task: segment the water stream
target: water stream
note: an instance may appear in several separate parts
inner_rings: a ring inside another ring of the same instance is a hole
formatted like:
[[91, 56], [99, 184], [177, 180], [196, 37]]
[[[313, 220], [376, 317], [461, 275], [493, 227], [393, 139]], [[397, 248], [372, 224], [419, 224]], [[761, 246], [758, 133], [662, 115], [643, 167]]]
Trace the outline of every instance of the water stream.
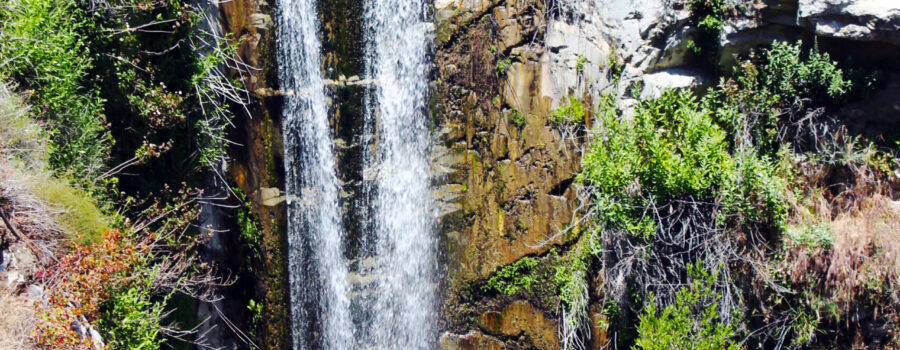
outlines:
[[428, 115], [426, 105], [428, 89], [427, 74], [430, 24], [427, 19], [425, 0], [374, 0], [366, 3], [367, 44], [369, 53], [366, 59], [367, 72], [378, 84], [371, 90], [369, 122], [373, 124], [376, 137], [372, 166], [377, 167], [375, 183], [374, 222], [376, 241], [376, 261], [381, 271], [374, 298], [372, 327], [367, 335], [369, 344], [382, 349], [429, 349], [436, 338], [434, 327], [435, 309], [435, 277], [436, 271], [433, 203], [430, 184], [428, 148], [430, 140]]
[[295, 349], [340, 349], [363, 348], [390, 349], [431, 349], [436, 343], [436, 302], [435, 298], [437, 263], [429, 156], [430, 133], [427, 109], [429, 53], [432, 31], [425, 0], [367, 0], [362, 14], [366, 49], [364, 81], [374, 82], [366, 86], [365, 121], [362, 134], [354, 136], [366, 149], [360, 171], [366, 173], [362, 192], [344, 195], [343, 204], [355, 197], [355, 202], [363, 203], [366, 209], [348, 213], [361, 221], [360, 249], [347, 249], [349, 239], [342, 224], [342, 201], [333, 132], [328, 117], [338, 106], [329, 106], [328, 97], [334, 97], [323, 76], [322, 53], [316, 2], [307, 0], [278, 0], [278, 61], [281, 90], [295, 92], [285, 97], [283, 119], [287, 205], [292, 342]]
[[[312, 0], [278, 0], [278, 66], [280, 83], [283, 91], [293, 90], [297, 93], [285, 97], [283, 115], [283, 128], [285, 151], [285, 190], [288, 200], [287, 218], [288, 264], [293, 344], [295, 349], [317, 348], [338, 349], [349, 349], [352, 339], [352, 328], [350, 316], [346, 260], [342, 252], [343, 230], [340, 223], [339, 193], [331, 131], [329, 127], [324, 80], [321, 74], [320, 40], [316, 9]], [[317, 340], [312, 334], [320, 334]]]

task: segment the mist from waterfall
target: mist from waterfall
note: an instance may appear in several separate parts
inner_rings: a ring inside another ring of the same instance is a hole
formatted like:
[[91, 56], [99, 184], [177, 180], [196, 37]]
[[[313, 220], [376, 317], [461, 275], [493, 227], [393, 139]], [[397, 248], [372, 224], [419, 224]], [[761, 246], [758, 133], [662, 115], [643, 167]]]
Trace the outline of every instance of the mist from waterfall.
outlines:
[[430, 134], [427, 110], [428, 84], [427, 78], [429, 45], [432, 28], [427, 15], [427, 3], [422, 0], [374, 0], [366, 2], [365, 15], [367, 52], [366, 63], [367, 74], [378, 84], [370, 90], [368, 123], [375, 136], [373, 151], [366, 166], [375, 174], [371, 198], [373, 207], [374, 253], [376, 275], [375, 291], [371, 298], [370, 321], [362, 340], [365, 345], [383, 349], [425, 349], [433, 347], [437, 337], [434, 323], [436, 316], [436, 261], [435, 216], [433, 210], [429, 155]]
[[[349, 349], [352, 339], [352, 324], [350, 316], [346, 260], [342, 253], [343, 232], [340, 219], [339, 192], [331, 132], [329, 127], [324, 80], [321, 74], [320, 44], [317, 12], [313, 1], [301, 0], [278, 0], [278, 67], [281, 90], [295, 92], [285, 97], [283, 115], [285, 182], [287, 201], [287, 240], [289, 249], [288, 260], [293, 347], [297, 349], [322, 347], [328, 349]], [[319, 334], [318, 339], [311, 339], [311, 334]]]

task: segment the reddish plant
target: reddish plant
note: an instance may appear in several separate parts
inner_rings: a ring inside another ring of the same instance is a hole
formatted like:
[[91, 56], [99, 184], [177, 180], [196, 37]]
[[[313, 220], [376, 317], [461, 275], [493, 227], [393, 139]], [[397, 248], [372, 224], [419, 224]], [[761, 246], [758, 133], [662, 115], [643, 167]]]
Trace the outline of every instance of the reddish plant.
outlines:
[[[48, 268], [37, 273], [36, 277], [44, 280], [48, 293], [43, 303], [39, 306], [39, 320], [33, 335], [35, 344], [42, 348], [53, 349], [102, 349], [106, 348], [98, 336], [94, 336], [101, 305], [111, 297], [111, 293], [144, 281], [147, 276], [144, 269], [151, 254], [150, 245], [146, 242], [137, 240], [116, 229], [107, 231], [99, 242], [89, 245], [76, 245], [73, 251]], [[152, 239], [151, 234], [145, 239]]]

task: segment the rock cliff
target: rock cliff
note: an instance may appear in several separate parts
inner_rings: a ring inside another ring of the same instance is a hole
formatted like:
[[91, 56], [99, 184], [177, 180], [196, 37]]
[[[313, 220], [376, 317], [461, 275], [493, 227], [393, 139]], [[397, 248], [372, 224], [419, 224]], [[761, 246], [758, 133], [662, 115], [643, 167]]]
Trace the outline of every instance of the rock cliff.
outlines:
[[[433, 173], [437, 175], [434, 194], [440, 204], [442, 249], [445, 266], [442, 349], [560, 348], [558, 310], [536, 297], [526, 299], [487, 293], [477, 287], [503, 267], [527, 257], [545, 259], [554, 254], [564, 255], [575, 243], [565, 230], [582, 215], [574, 178], [580, 170], [586, 131], [592, 126], [590, 113], [577, 125], [555, 124], [552, 114], [572, 97], [584, 102], [588, 110], [606, 96], [613, 96], [618, 107], [631, 107], [639, 97], [657, 96], [670, 87], [702, 90], [713, 85], [719, 72], [729, 70], [737, 57], [776, 40], [814, 41], [837, 56], [865, 52], [864, 62], [884, 70], [885, 82], [864, 101], [847, 105], [838, 113], [858, 120], [861, 130], [900, 120], [900, 63], [900, 3], [873, 0], [783, 1], [752, 1], [731, 6], [720, 31], [708, 38], [715, 51], [697, 55], [692, 47], [709, 35], [694, 26], [689, 4], [676, 0], [550, 1], [546, 0], [434, 0], [432, 15], [436, 25], [431, 110], [434, 122]], [[266, 254], [264, 273], [258, 282], [270, 308], [265, 337], [267, 348], [284, 348], [286, 326], [284, 282], [284, 208], [280, 203], [282, 149], [279, 122], [280, 104], [276, 93], [272, 5], [260, 0], [236, 0], [220, 5], [225, 30], [243, 39], [238, 53], [249, 65], [260, 68], [243, 78], [246, 88], [257, 93], [250, 117], [238, 119], [229, 177], [252, 199], [254, 212], [262, 219]], [[360, 8], [355, 4], [345, 13], [332, 6], [324, 10], [329, 79], [339, 80], [359, 73], [360, 35], [351, 25]], [[349, 105], [335, 110], [334, 124], [337, 131], [342, 167], [353, 167], [360, 146], [350, 137], [359, 126], [362, 89], [339, 89], [335, 97]], [[600, 304], [591, 304], [590, 346], [597, 348], [606, 343]], [[362, 173], [343, 179], [348, 193], [359, 189]], [[590, 278], [592, 295], [602, 281], [602, 275]]]
[[[558, 325], [557, 311], [535, 300], [522, 300], [484, 292], [476, 287], [501, 268], [524, 257], [542, 257], [555, 250], [564, 251], [573, 243], [563, 231], [582, 214], [573, 178], [579, 172], [584, 128], [563, 127], [552, 121], [552, 114], [572, 96], [595, 106], [604, 95], [612, 95], [620, 108], [632, 106], [638, 97], [658, 96], [667, 88], [705, 89], [715, 83], [718, 72], [729, 70], [735, 59], [776, 40], [818, 41], [819, 45], [839, 56], [842, 47], [872, 53], [868, 58], [887, 71], [888, 82], [869, 100], [844, 108], [842, 113], [855, 116], [863, 125], [865, 119], [897, 122], [898, 105], [896, 82], [900, 4], [878, 1], [759, 1], [736, 4], [725, 16], [722, 30], [711, 41], [716, 52], [705, 52], [706, 57], [694, 54], [690, 47], [705, 34], [692, 25], [691, 10], [687, 2], [664, 0], [637, 0], [591, 1], [435, 0], [436, 41], [433, 116], [438, 126], [435, 135], [435, 170], [444, 176], [436, 195], [442, 202], [443, 233], [447, 248], [449, 292], [444, 307], [447, 331], [440, 340], [443, 349], [560, 348], [559, 341], [547, 341]], [[533, 332], [518, 332], [504, 328], [507, 317], [524, 318]], [[590, 335], [594, 349], [605, 343], [605, 333], [595, 326]], [[600, 305], [592, 305], [592, 324], [601, 323]], [[595, 288], [603, 280], [599, 276], [593, 280]]]

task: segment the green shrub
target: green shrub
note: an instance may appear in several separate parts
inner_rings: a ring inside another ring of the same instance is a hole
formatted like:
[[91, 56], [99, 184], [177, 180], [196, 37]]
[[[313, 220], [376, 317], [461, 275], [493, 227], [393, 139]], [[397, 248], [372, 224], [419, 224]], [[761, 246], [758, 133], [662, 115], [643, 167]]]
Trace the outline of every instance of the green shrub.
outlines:
[[808, 344], [812, 342], [817, 332], [819, 332], [819, 318], [810, 313], [804, 308], [799, 308], [794, 314], [793, 313], [791, 330], [793, 331], [793, 338], [791, 342], [792, 346], [800, 347]]
[[834, 233], [830, 224], [826, 222], [822, 222], [814, 225], [805, 225], [797, 227], [792, 227], [787, 230], [786, 248], [791, 248], [801, 246], [805, 246], [810, 249], [819, 248], [831, 248], [834, 244]]
[[241, 239], [248, 248], [252, 259], [259, 259], [262, 249], [262, 242], [263, 234], [259, 220], [252, 212], [249, 201], [245, 194], [238, 188], [234, 186], [233, 190], [241, 204], [237, 211], [237, 222]]
[[540, 261], [538, 259], [530, 257], [525, 257], [509, 265], [505, 266], [491, 276], [482, 289], [486, 291], [495, 291], [507, 295], [511, 295], [515, 294], [521, 290], [531, 290], [533, 285], [537, 279], [535, 274], [535, 270]]
[[553, 112], [551, 119], [555, 122], [561, 124], [578, 124], [584, 122], [585, 114], [585, 110], [582, 101], [571, 95], [563, 99], [564, 103]]
[[512, 65], [513, 61], [509, 58], [505, 58], [497, 61], [494, 71], [499, 75], [503, 75], [506, 74], [509, 69]]
[[732, 350], [740, 349], [737, 340], [736, 322], [730, 318], [723, 318], [718, 303], [721, 297], [714, 289], [718, 276], [718, 272], [710, 273], [702, 267], [702, 262], [689, 268], [693, 280], [689, 287], [684, 287], [676, 293], [675, 304], [665, 306], [657, 305], [652, 297], [645, 303], [643, 314], [639, 317], [638, 332], [635, 349], [652, 350], [686, 349], [709, 350], [727, 349]]
[[564, 317], [561, 334], [564, 338], [564, 344], [572, 344], [578, 335], [578, 330], [584, 326], [588, 319], [589, 288], [590, 269], [591, 261], [600, 255], [600, 243], [597, 231], [593, 231], [581, 236], [580, 240], [575, 244], [566, 257], [557, 261], [553, 267], [553, 281]]
[[844, 79], [842, 71], [827, 53], [821, 53], [816, 49], [810, 50], [804, 58], [801, 51], [802, 41], [792, 45], [786, 42], [774, 41], [771, 48], [764, 51], [765, 63], [758, 78], [761, 79], [761, 87], [765, 93], [772, 94], [779, 103], [786, 104], [804, 103], [805, 100], [820, 101], [839, 98], [848, 92], [852, 85], [849, 80]]
[[[722, 282], [718, 277], [691, 267], [691, 285], [675, 292], [673, 305], [660, 305], [660, 300], [640, 293], [644, 290], [656, 290], [645, 277], [657, 269], [680, 273], [678, 262], [655, 260], [661, 254], [689, 256], [680, 245], [660, 240], [660, 224], [670, 225], [665, 213], [650, 213], [655, 207], [677, 217], [680, 203], [706, 205], [719, 217], [709, 216], [709, 222], [681, 222], [685, 234], [703, 234], [708, 244], [723, 244], [716, 249], [730, 249], [735, 242], [729, 234], [751, 232], [777, 238], [787, 227], [787, 188], [795, 173], [790, 155], [795, 142], [808, 142], [819, 134], [816, 123], [802, 120], [811, 109], [839, 102], [849, 91], [851, 85], [827, 54], [818, 53], [815, 49], [804, 55], [800, 43], [790, 44], [777, 42], [759, 56], [740, 63], [733, 78], [722, 81], [717, 88], [710, 89], [699, 102], [689, 91], [667, 90], [659, 98], [639, 101], [630, 118], [620, 117], [612, 102], [601, 100], [592, 140], [582, 159], [582, 170], [576, 179], [590, 190], [597, 222], [613, 243], [622, 237], [628, 243], [609, 251], [611, 259], [630, 259], [625, 268], [637, 268], [643, 276], [625, 276], [635, 280], [617, 288], [635, 298], [617, 302], [626, 310], [615, 313], [641, 312], [636, 349], [737, 349], [739, 343], [736, 316], [722, 315], [719, 300], [732, 297], [715, 292]], [[786, 237], [787, 246], [830, 247], [834, 236], [825, 226], [804, 227], [788, 229]], [[717, 10], [722, 1], [695, 0], [691, 4], [696, 13], [706, 12], [697, 22], [702, 30], [716, 31], [725, 9]], [[800, 345], [807, 343], [816, 331], [816, 320], [798, 314], [792, 324]], [[861, 163], [876, 163], [878, 169], [890, 169], [890, 157], [854, 156]], [[570, 268], [558, 269], [556, 284], [577, 286]], [[725, 261], [720, 253], [700, 252], [698, 256]], [[615, 329], [624, 338], [633, 325], [617, 325]], [[561, 288], [561, 299], [571, 294], [572, 287]], [[571, 264], [573, 272], [580, 271], [577, 264]], [[719, 228], [727, 233], [723, 240]], [[709, 8], [696, 11], [701, 5]]]
[[158, 332], [161, 326], [160, 322], [163, 316], [165, 303], [152, 301], [151, 299], [148, 285], [134, 285], [127, 289], [112, 294], [110, 299], [101, 308], [100, 327], [105, 342], [112, 349], [154, 350], [160, 348], [164, 338], [158, 336]]
[[726, 219], [733, 219], [738, 225], [764, 225], [774, 228], [779, 231], [783, 230], [787, 215], [787, 205], [784, 197], [787, 186], [787, 181], [777, 174], [777, 165], [766, 157], [753, 154], [737, 155], [735, 171], [729, 173], [727, 180], [721, 191], [722, 203], [722, 209], [720, 213]]
[[252, 325], [259, 325], [262, 320], [263, 304], [255, 301], [251, 298], [248, 303], [248, 310], [251, 314], [250, 320]]
[[681, 197], [708, 198], [714, 194], [715, 186], [723, 183], [727, 173], [733, 169], [733, 161], [728, 151], [725, 132], [712, 122], [710, 114], [700, 108], [695, 98], [687, 90], [669, 90], [657, 99], [642, 101], [636, 109], [633, 122], [621, 120], [614, 114], [602, 113], [601, 127], [596, 130], [595, 140], [582, 161], [583, 170], [578, 177], [578, 181], [587, 183], [607, 195], [637, 194], [627, 188], [637, 182], [641, 191], [664, 199]]
[[580, 74], [581, 73], [583, 72], [584, 68], [584, 64], [586, 63], [587, 59], [584, 55], [579, 54], [576, 59], [576, 72]]
[[615, 48], [616, 47], [612, 47], [611, 51], [607, 57], [606, 65], [608, 69], [609, 78], [610, 78], [614, 85], [618, 85], [622, 73], [624, 69], [624, 65], [619, 63], [619, 57]]
[[33, 118], [47, 123], [52, 136], [50, 163], [57, 171], [71, 173], [77, 179], [87, 179], [97, 175], [107, 156], [112, 141], [105, 129], [103, 114], [103, 101], [98, 91], [86, 83], [90, 71], [93, 67], [92, 55], [85, 40], [85, 33], [91, 29], [89, 18], [76, 2], [64, 0], [15, 0], [0, 7], [0, 57], [6, 66], [0, 71], [0, 77], [20, 81], [23, 87], [32, 91], [31, 101], [35, 107], [30, 114]]
[[700, 33], [696, 39], [687, 41], [689, 49], [696, 55], [706, 54], [709, 61], [714, 61], [718, 57], [717, 53], [719, 45], [719, 37], [724, 26], [724, 18], [728, 7], [723, 0], [690, 0], [688, 6], [691, 12], [689, 23], [693, 26], [699, 29]]
[[[793, 44], [775, 41], [769, 49], [764, 50], [761, 59], [752, 58], [739, 64], [734, 78], [721, 81], [717, 89], [712, 89], [704, 98], [704, 107], [715, 114], [714, 119], [735, 135], [734, 144], [748, 144], [756, 148], [763, 155], [775, 156], [780, 147], [779, 130], [797, 129], [793, 116], [804, 116], [809, 108], [826, 105], [838, 101], [848, 94], [852, 86], [851, 82], [843, 77], [843, 73], [826, 53], [820, 53], [814, 49], [803, 55], [801, 50], [802, 42]], [[797, 144], [800, 140], [792, 140]]]
[[513, 108], [510, 112], [509, 116], [509, 120], [516, 126], [520, 128], [524, 127], [525, 126], [527, 121], [525, 115]]
[[599, 243], [594, 250], [590, 247], [586, 247], [582, 244], [578, 244], [572, 251], [572, 255], [566, 259], [562, 260], [554, 266], [554, 283], [557, 287], [559, 292], [558, 296], [563, 305], [570, 306], [579, 304], [580, 300], [583, 296], [583, 291], [586, 290], [588, 270], [591, 258], [596, 256], [599, 252]]

